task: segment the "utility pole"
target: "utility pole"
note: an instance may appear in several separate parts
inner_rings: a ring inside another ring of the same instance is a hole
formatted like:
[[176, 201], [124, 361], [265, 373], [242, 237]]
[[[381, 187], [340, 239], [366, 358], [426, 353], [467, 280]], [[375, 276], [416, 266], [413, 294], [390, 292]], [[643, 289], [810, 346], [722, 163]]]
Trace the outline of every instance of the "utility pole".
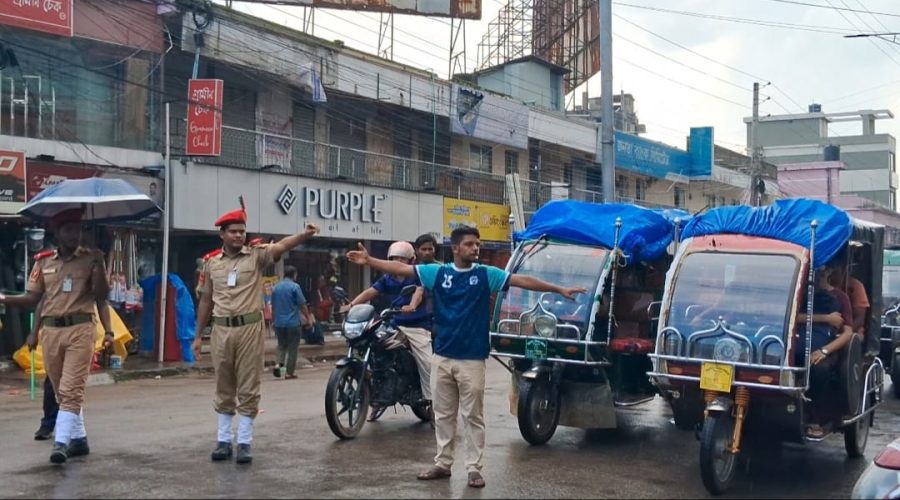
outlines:
[[598, 152], [600, 156], [602, 186], [604, 202], [608, 203], [615, 202], [615, 160], [614, 137], [613, 100], [612, 47], [612, 25], [611, 0], [599, 0], [600, 32], [599, 41], [600, 45], [601, 87], [601, 124], [599, 132], [599, 143]]
[[749, 144], [751, 160], [750, 185], [750, 192], [751, 196], [750, 203], [753, 206], [760, 206], [761, 202], [761, 198], [758, 187], [760, 180], [760, 167], [759, 148], [757, 142], [757, 126], [759, 118], [759, 83], [754, 81], [753, 88], [753, 95], [752, 118], [750, 130]]

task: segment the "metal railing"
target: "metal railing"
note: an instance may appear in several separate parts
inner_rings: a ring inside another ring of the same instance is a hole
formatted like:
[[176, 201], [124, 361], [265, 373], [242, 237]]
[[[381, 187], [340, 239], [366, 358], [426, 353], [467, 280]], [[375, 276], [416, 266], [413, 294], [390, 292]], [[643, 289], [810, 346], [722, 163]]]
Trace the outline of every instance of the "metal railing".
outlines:
[[[313, 178], [328, 179], [410, 191], [431, 192], [449, 197], [506, 205], [505, 177], [465, 168], [366, 151], [354, 148], [312, 141], [304, 139], [223, 125], [221, 155], [217, 157], [192, 157], [193, 162], [256, 170], [278, 172]], [[582, 201], [599, 202], [603, 200], [601, 192], [574, 188], [563, 188], [522, 178], [521, 189], [525, 211], [530, 213], [553, 198], [555, 194]], [[184, 155], [184, 119], [179, 119], [177, 124], [173, 124], [172, 152], [174, 156]], [[618, 200], [648, 206], [658, 205], [627, 199]]]

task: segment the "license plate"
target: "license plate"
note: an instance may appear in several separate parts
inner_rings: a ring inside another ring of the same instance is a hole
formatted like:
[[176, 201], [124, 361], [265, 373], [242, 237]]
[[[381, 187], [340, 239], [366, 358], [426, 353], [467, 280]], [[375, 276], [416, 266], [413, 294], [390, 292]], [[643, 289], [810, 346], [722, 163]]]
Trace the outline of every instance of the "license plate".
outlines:
[[704, 390], [708, 390], [726, 393], [730, 393], [734, 372], [734, 368], [732, 365], [706, 362], [702, 364], [700, 382], [700, 388]]
[[548, 354], [548, 345], [546, 340], [540, 339], [530, 339], [526, 340], [525, 353], [526, 358], [532, 360], [543, 360], [547, 358]]

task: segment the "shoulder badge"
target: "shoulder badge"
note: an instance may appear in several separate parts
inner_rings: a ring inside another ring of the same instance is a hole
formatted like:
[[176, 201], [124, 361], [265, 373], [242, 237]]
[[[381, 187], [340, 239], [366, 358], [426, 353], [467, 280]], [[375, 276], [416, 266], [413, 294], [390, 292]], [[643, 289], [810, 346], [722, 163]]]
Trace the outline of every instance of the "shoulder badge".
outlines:
[[205, 263], [206, 262], [222, 253], [222, 249], [221, 248], [217, 248], [203, 256], [202, 259]]
[[248, 244], [249, 247], [263, 247], [266, 245], [264, 242], [262, 237], [256, 237], [258, 238], [253, 238]]
[[55, 255], [56, 251], [57, 250], [52, 249], [48, 249], [39, 252], [34, 255], [34, 258], [35, 262], [39, 261], [48, 257]]

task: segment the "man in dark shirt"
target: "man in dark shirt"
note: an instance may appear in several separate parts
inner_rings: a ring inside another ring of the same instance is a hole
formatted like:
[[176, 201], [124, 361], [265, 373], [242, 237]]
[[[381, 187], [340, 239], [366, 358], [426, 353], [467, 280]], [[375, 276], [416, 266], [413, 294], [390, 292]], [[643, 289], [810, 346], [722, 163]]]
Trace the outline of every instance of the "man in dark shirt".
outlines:
[[[396, 276], [391, 274], [385, 274], [370, 287], [357, 296], [346, 309], [358, 304], [367, 303], [380, 296], [390, 302], [390, 307], [399, 308], [404, 312], [393, 317], [394, 323], [408, 339], [412, 353], [416, 361], [419, 374], [423, 400], [431, 401], [431, 362], [432, 356], [431, 333], [431, 316], [425, 306], [423, 298], [424, 290], [416, 278]], [[411, 244], [399, 240], [391, 245], [388, 252], [388, 260], [410, 265], [415, 261], [415, 252]], [[410, 285], [418, 286], [413, 296], [399, 296], [402, 289]], [[377, 419], [384, 409], [379, 407], [372, 415], [372, 419]]]

